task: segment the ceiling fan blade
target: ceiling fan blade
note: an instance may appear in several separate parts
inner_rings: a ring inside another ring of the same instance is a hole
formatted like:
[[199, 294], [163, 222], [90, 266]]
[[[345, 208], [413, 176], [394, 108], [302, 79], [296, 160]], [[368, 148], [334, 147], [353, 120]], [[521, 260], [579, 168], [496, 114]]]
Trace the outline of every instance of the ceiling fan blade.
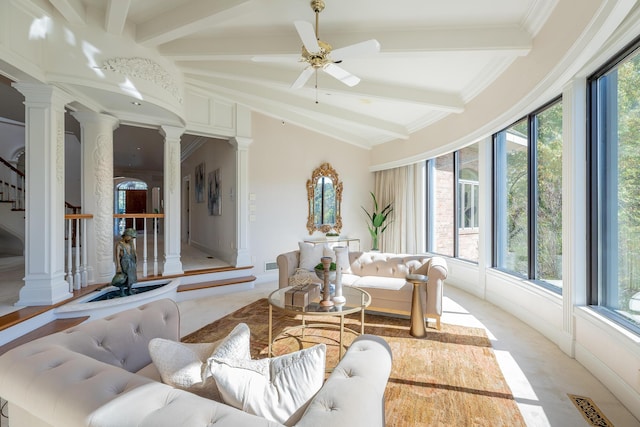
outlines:
[[330, 75], [339, 80], [345, 84], [351, 87], [355, 86], [360, 82], [360, 78], [353, 75], [342, 68], [333, 63], [329, 63], [323, 67], [323, 70]]
[[332, 51], [330, 55], [332, 60], [336, 61], [340, 61], [344, 59], [359, 56], [370, 54], [377, 53], [379, 52], [381, 47], [379, 42], [374, 39], [369, 40], [354, 44], [341, 48], [336, 49]]
[[296, 62], [300, 62], [300, 55], [288, 55], [284, 56], [282, 55], [278, 56], [274, 55], [259, 55], [257, 56], [253, 56], [251, 59], [252, 62], [289, 62], [287, 63]]
[[291, 89], [298, 89], [304, 86], [314, 72], [316, 70], [312, 67], [310, 66], [305, 68], [293, 84], [292, 83]]
[[316, 53], [320, 51], [320, 47], [318, 43], [316, 35], [314, 30], [312, 24], [305, 21], [295, 21], [294, 24], [301, 39], [304, 45], [308, 52], [312, 53]]

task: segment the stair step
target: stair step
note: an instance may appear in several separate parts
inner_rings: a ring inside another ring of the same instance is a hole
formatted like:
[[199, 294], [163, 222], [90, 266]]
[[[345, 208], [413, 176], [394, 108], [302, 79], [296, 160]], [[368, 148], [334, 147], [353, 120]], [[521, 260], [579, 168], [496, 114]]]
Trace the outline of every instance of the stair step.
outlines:
[[256, 280], [256, 276], [249, 276], [235, 277], [231, 278], [205, 282], [182, 285], [178, 286], [177, 292], [184, 292], [202, 289], [212, 288], [217, 287], [237, 284], [251, 282]]
[[63, 319], [58, 319], [44, 325], [12, 341], [11, 341], [0, 347], [0, 356], [13, 348], [38, 338], [62, 331], [79, 324], [90, 318], [90, 316], [84, 316], [82, 317]]

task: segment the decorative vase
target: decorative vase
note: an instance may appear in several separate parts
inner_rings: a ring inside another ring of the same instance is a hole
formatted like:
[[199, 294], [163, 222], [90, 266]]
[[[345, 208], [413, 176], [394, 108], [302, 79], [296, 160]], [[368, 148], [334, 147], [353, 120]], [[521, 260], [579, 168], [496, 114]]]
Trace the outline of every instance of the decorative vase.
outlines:
[[336, 267], [335, 290], [333, 301], [337, 304], [341, 304], [346, 302], [346, 298], [343, 296], [342, 281], [342, 274], [343, 266], [338, 262], [345, 257], [341, 256], [342, 252], [347, 252], [348, 248], [344, 246], [338, 246], [333, 248], [336, 255]]
[[[334, 303], [331, 299], [330, 292], [330, 281], [329, 281], [331, 274], [330, 268], [332, 260], [331, 257], [322, 257], [321, 259], [324, 269], [323, 274], [324, 286], [323, 291], [323, 295], [322, 299], [320, 303], [321, 306], [329, 307], [334, 305]], [[329, 274], [324, 274], [324, 272], [329, 272]]]

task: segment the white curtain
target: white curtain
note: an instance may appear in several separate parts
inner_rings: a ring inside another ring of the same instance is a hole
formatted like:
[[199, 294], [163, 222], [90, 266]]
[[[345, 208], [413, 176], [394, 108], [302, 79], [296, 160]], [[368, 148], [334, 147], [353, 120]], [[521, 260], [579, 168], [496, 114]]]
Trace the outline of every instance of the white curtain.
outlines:
[[424, 164], [416, 164], [407, 166], [375, 172], [375, 186], [374, 191], [378, 202], [379, 210], [391, 202], [394, 210], [390, 216], [391, 221], [379, 241], [380, 252], [411, 254], [422, 252], [424, 244]]

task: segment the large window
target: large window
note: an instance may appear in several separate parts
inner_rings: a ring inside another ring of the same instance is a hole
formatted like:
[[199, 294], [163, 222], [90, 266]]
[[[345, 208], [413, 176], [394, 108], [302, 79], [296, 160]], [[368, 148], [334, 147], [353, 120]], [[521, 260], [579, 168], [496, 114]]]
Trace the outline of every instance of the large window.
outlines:
[[479, 205], [478, 156], [478, 143], [456, 151], [427, 161], [428, 218], [427, 250], [438, 254], [466, 259], [472, 261], [478, 262], [478, 250], [479, 224], [478, 219]]
[[640, 327], [640, 53], [640, 43], [635, 43], [589, 80], [590, 118], [591, 116], [589, 173], [590, 179], [590, 251], [591, 268], [590, 281], [590, 304], [603, 307], [620, 320], [636, 328]]
[[496, 236], [495, 245], [495, 267], [527, 277], [528, 273], [528, 174], [529, 146], [527, 126], [527, 121], [523, 120], [496, 135], [494, 143], [494, 159], [495, 183], [494, 187], [495, 203], [495, 219], [494, 228]]
[[558, 292], [562, 285], [562, 107], [560, 100], [530, 115], [494, 136], [494, 244], [493, 265], [497, 268], [540, 283]]
[[477, 262], [479, 257], [479, 187], [480, 189], [478, 174], [478, 144], [474, 144], [458, 151], [457, 155], [458, 183], [458, 199], [457, 212], [458, 218], [457, 257]]

